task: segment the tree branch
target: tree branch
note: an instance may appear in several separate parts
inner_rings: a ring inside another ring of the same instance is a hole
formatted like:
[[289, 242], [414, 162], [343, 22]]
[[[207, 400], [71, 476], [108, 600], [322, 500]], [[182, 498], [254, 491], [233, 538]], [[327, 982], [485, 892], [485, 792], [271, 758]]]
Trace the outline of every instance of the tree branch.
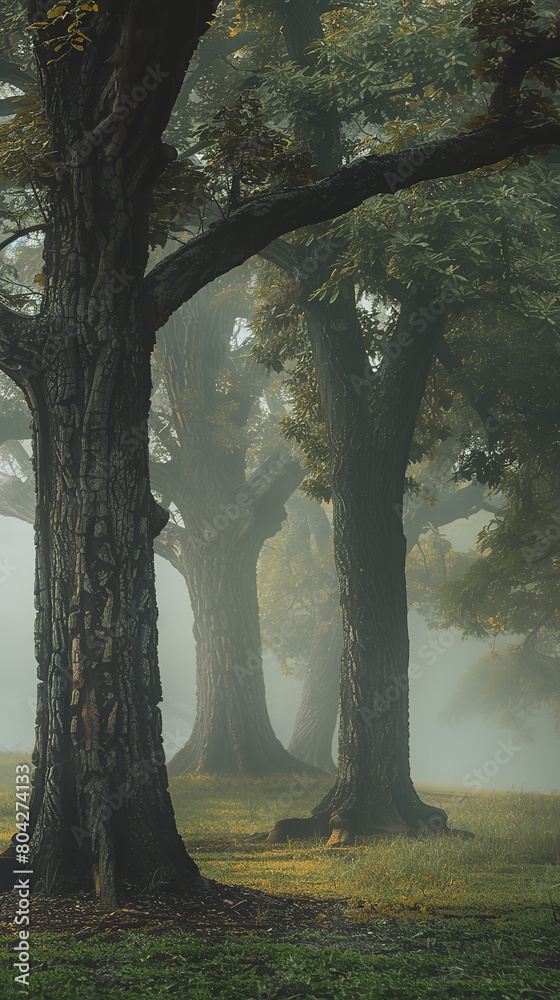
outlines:
[[271, 507], [278, 510], [278, 529], [286, 517], [284, 505], [300, 484], [304, 477], [304, 472], [293, 448], [288, 445], [281, 445], [273, 453], [248, 479], [240, 490], [247, 496], [246, 506], [253, 511], [253, 523], [263, 515], [270, 519]]
[[160, 494], [165, 497], [167, 503], [170, 501], [175, 502], [179, 473], [179, 469], [177, 463], [173, 459], [167, 462], [150, 462], [150, 482], [152, 487]]
[[34, 524], [36, 502], [34, 485], [32, 477], [28, 477], [25, 481], [17, 476], [6, 474], [0, 471], [0, 515], [16, 517], [30, 524]]
[[187, 536], [185, 530], [178, 525], [169, 520], [163, 531], [154, 539], [154, 553], [164, 558], [171, 563], [176, 570], [184, 576], [183, 557], [183, 551], [187, 542]]
[[16, 383], [21, 385], [21, 380], [17, 373], [20, 366], [30, 363], [36, 352], [31, 341], [38, 327], [37, 318], [18, 312], [10, 307], [0, 293], [0, 369]]
[[15, 413], [0, 414], [0, 446], [8, 442], [25, 440], [31, 438], [30, 421], [30, 414], [23, 412], [13, 412]]
[[0, 243], [0, 252], [9, 245], [19, 239], [34, 232], [43, 231], [46, 229], [46, 225], [43, 223], [24, 228], [12, 234]]
[[515, 109], [522, 83], [532, 67], [560, 56], [560, 35], [548, 36], [541, 32], [536, 38], [520, 40], [508, 55], [504, 56], [502, 63], [498, 71], [498, 83], [490, 100], [489, 113], [503, 115]]
[[484, 488], [477, 483], [473, 482], [468, 485], [457, 490], [449, 498], [440, 500], [431, 508], [427, 502], [412, 513], [411, 517], [405, 521], [404, 529], [407, 542], [407, 552], [412, 551], [422, 533], [428, 521], [436, 527], [442, 527], [459, 519], [467, 519], [481, 510], [485, 510], [497, 513], [501, 508], [495, 507], [487, 502], [484, 497]]
[[36, 77], [33, 72], [21, 69], [20, 67], [0, 57], [0, 80], [4, 83], [14, 86], [21, 90], [24, 90], [31, 85], [37, 84]]
[[273, 240], [288, 232], [330, 220], [352, 210], [371, 197], [409, 188], [422, 181], [457, 175], [493, 164], [533, 145], [560, 145], [560, 121], [552, 120], [534, 126], [508, 119], [495, 121], [476, 130], [430, 144], [421, 144], [396, 153], [362, 156], [315, 184], [266, 194], [252, 198], [226, 218], [215, 223], [207, 232], [193, 239], [153, 268], [144, 281], [144, 295], [155, 329], [160, 328], [176, 310], [206, 284], [263, 250]]

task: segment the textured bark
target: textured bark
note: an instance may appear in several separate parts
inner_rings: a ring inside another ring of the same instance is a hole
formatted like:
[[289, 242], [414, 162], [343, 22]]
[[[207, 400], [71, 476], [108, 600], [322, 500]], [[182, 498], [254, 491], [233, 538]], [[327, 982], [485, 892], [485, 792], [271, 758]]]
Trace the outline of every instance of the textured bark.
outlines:
[[[253, 199], [159, 264], [140, 288], [147, 257], [147, 219], [152, 184], [172, 154], [160, 141], [190, 58], [217, 5], [211, 2], [146, 5], [120, 0], [87, 20], [93, 42], [49, 63], [56, 22], [41, 31], [36, 48], [40, 88], [57, 150], [79, 147], [86, 131], [110, 125], [84, 159], [79, 153], [46, 201], [51, 229], [47, 238], [44, 303], [40, 322], [12, 318], [3, 306], [0, 364], [11, 375], [21, 358], [48, 345], [48, 337], [65, 338], [64, 346], [40, 372], [13, 376], [25, 391], [32, 413], [37, 482], [37, 582], [39, 675], [47, 697], [40, 700], [37, 722], [36, 775], [32, 802], [33, 854], [41, 874], [57, 883], [78, 870], [85, 885], [93, 877], [104, 905], [114, 905], [116, 885], [127, 873], [134, 881], [158, 864], [184, 878], [195, 869], [179, 845], [162, 769], [150, 776], [140, 792], [107, 817], [102, 796], [111, 793], [122, 776], [133, 781], [132, 767], [139, 753], [158, 754], [161, 742], [159, 714], [149, 699], [158, 695], [151, 541], [163, 522], [149, 492], [146, 442], [123, 460], [122, 482], [113, 472], [97, 490], [86, 489], [86, 479], [134, 429], [142, 428], [149, 405], [149, 354], [154, 330], [210, 279], [236, 266], [282, 233], [342, 214], [373, 195], [410, 187], [424, 179], [453, 175], [500, 160], [530, 145], [560, 142], [558, 121], [525, 122], [514, 106], [522, 78], [532, 64], [558, 56], [560, 39], [543, 35], [508, 56], [490, 107], [494, 114], [479, 129], [414, 149], [415, 168], [393, 183], [413, 151], [361, 158], [310, 188], [276, 192]], [[368, 477], [352, 461], [344, 474], [337, 442], [333, 466], [337, 556], [345, 620], [352, 624], [368, 570], [392, 592], [399, 622], [404, 591], [398, 570], [390, 566], [382, 526], [405, 553], [401, 526], [390, 522], [390, 501], [403, 487], [397, 476], [374, 497], [376, 523], [370, 535], [381, 547], [357, 551], [357, 534], [369, 528], [360, 491]], [[359, 619], [357, 632], [345, 648], [342, 689], [355, 707], [372, 692], [363, 667], [370, 654], [368, 624]], [[339, 794], [351, 766], [344, 761], [337, 789], [319, 811], [348, 806], [348, 820], [356, 829], [395, 811], [380, 802], [376, 818], [370, 795], [362, 807], [354, 794]], [[382, 683], [388, 670], [400, 667], [405, 643], [400, 627], [385, 620], [381, 653], [371, 650], [374, 683]], [[140, 85], [147, 67], [161, 64], [167, 75], [161, 84], [123, 118], [115, 113], [119, 98]], [[344, 412], [339, 348], [333, 355], [333, 369], [321, 377], [325, 408], [333, 394], [329, 420]], [[395, 768], [395, 795], [408, 815], [420, 812], [402, 760]], [[147, 621], [131, 618], [122, 636], [106, 637], [112, 622], [137, 598]], [[92, 836], [75, 851], [67, 826], [72, 817], [83, 823], [92, 809]], [[352, 419], [344, 421], [341, 437], [348, 446], [372, 441]], [[389, 461], [383, 446], [383, 424], [377, 422], [373, 446], [360, 456]], [[361, 723], [353, 718], [347, 736], [358, 752], [369, 746]], [[88, 674], [79, 663], [91, 637], [103, 646]], [[314, 338], [318, 372], [337, 337]], [[406, 463], [405, 448], [394, 425], [388, 436], [395, 446], [396, 466]], [[124, 279], [123, 292], [101, 303], [99, 295], [117, 281], [114, 271]], [[142, 838], [130, 827], [134, 852], [123, 830], [142, 814]], [[30, 22], [41, 18], [42, 4], [29, 4]], [[62, 688], [70, 666], [74, 669], [71, 692]], [[343, 518], [352, 520], [354, 534], [343, 532]], [[363, 630], [366, 653], [356, 638]], [[52, 574], [60, 569], [68, 574], [58, 580]], [[363, 350], [355, 370], [363, 368]], [[352, 347], [349, 361], [358, 362]]]
[[[429, 296], [420, 290], [401, 312], [393, 340], [376, 377], [371, 375], [363, 333], [359, 322], [353, 282], [339, 282], [339, 296], [329, 307], [318, 300], [308, 301], [306, 311], [322, 414], [330, 450], [335, 562], [339, 579], [343, 629], [337, 783], [305, 822], [281, 821], [270, 836], [272, 842], [294, 835], [330, 835], [330, 844], [344, 843], [359, 835], [424, 828], [427, 821], [441, 829], [445, 826], [445, 813], [425, 806], [417, 796], [410, 779], [408, 733], [408, 643], [405, 574], [406, 544], [402, 527], [402, 493], [414, 427], [435, 347], [441, 337], [441, 322], [424, 323], [424, 334], [408, 334], [406, 325], [409, 314], [429, 302]], [[325, 155], [338, 147], [338, 129], [336, 123], [314, 142]], [[330, 269], [323, 267], [313, 285], [297, 265], [303, 290], [307, 296], [327, 277]], [[383, 177], [400, 187], [398, 167]], [[440, 151], [421, 155], [421, 168]], [[291, 42], [293, 57], [298, 56], [295, 38]], [[284, 255], [286, 247], [271, 248]], [[329, 185], [341, 170], [322, 184]], [[395, 688], [396, 698], [385, 695]], [[362, 166], [367, 173], [374, 164]]]
[[[138, 8], [91, 15], [93, 41], [83, 56], [72, 50], [61, 61], [48, 64], [50, 49], [38, 43], [36, 50], [42, 96], [58, 150], [72, 149], [69, 166], [50, 181], [45, 203], [49, 221], [44, 253], [45, 292], [40, 317], [27, 323], [32, 335], [24, 341], [21, 321], [3, 309], [2, 365], [23, 390], [31, 412], [36, 492], [36, 649], [39, 682], [30, 819], [30, 860], [35, 876], [50, 893], [93, 885], [103, 909], [115, 909], [120, 887], [146, 888], [155, 880], [182, 890], [202, 883], [177, 831], [169, 794], [162, 743], [153, 556], [153, 540], [168, 519], [150, 492], [146, 427], [150, 401], [150, 356], [155, 338], [141, 304], [141, 288], [148, 258], [148, 216], [153, 183], [169, 158], [160, 138], [182, 81], [186, 65], [211, 9], [200, 4], [194, 14], [175, 3], [139, 14]], [[140, 86], [144, 97], [123, 116], [117, 113], [120, 98]], [[149, 62], [164, 71], [159, 86], [142, 87]], [[84, 134], [101, 123], [112, 126], [84, 147]]]
[[252, 197], [245, 204], [231, 212], [226, 221], [218, 221], [206, 232], [194, 238], [153, 268], [146, 283], [146, 307], [151, 313], [156, 329], [164, 325], [171, 314], [207, 283], [259, 253], [275, 239], [290, 231], [325, 222], [342, 215], [374, 196], [392, 194], [397, 190], [408, 189], [423, 181], [464, 174], [515, 155], [525, 148], [535, 145], [560, 145], [560, 125], [555, 119], [535, 125], [510, 119], [501, 122], [496, 119], [483, 127], [432, 143], [415, 145], [399, 152], [358, 157], [329, 176], [309, 186]]
[[[363, 374], [363, 341], [356, 322], [347, 311], [346, 334], [354, 332], [350, 345], [337, 334], [334, 316], [319, 318], [315, 310], [309, 324], [317, 373], [332, 452], [332, 483], [335, 556], [339, 576], [345, 641], [342, 665], [338, 773], [334, 788], [312, 813], [330, 820], [332, 843], [342, 842], [351, 837], [380, 831], [418, 829], [429, 822], [443, 828], [446, 815], [420, 802], [410, 779], [408, 736], [408, 642], [405, 573], [406, 546], [400, 513], [405, 475], [414, 428], [441, 323], [435, 319], [425, 332], [409, 334], [410, 343], [399, 350], [395, 360], [387, 357], [372, 392], [356, 392], [350, 376]], [[407, 328], [407, 319], [430, 298], [421, 294], [402, 312], [392, 342]]]
[[223, 533], [206, 554], [188, 562], [184, 568], [193, 607], [197, 662], [197, 711], [192, 734], [185, 747], [175, 755], [169, 766], [170, 774], [194, 773], [203, 774], [225, 771], [256, 775], [303, 768], [299, 761], [286, 751], [274, 734], [268, 715], [262, 666], [256, 575], [256, 565], [262, 541], [252, 530], [247, 538], [232, 531]]
[[[313, 817], [298, 827], [299, 835], [330, 834], [330, 844], [346, 843], [356, 837], [378, 833], [445, 830], [446, 814], [421, 802], [410, 779], [408, 732], [408, 643], [405, 574], [406, 544], [402, 524], [402, 496], [411, 440], [434, 350], [441, 331], [441, 320], [434, 320], [423, 333], [410, 333], [407, 346], [402, 348], [396, 338], [407, 330], [407, 318], [430, 298], [421, 292], [401, 313], [393, 339], [396, 357], [386, 356], [372, 388], [361, 386], [366, 360], [363, 337], [354, 308], [353, 289], [349, 288], [329, 309], [314, 302], [307, 314], [320, 396], [332, 457], [331, 476], [335, 557], [340, 585], [344, 638], [342, 661], [338, 769], [335, 786], [313, 811]], [[269, 837], [274, 843], [294, 834], [290, 820], [280, 822]]]
[[[184, 888], [198, 872], [188, 857], [175, 826], [162, 750], [156, 616], [152, 543], [167, 517], [154, 501], [149, 488], [147, 444], [146, 426], [150, 389], [144, 357], [151, 345], [137, 335], [143, 325], [131, 289], [110, 312], [102, 308], [95, 324], [85, 324], [71, 291], [74, 275], [66, 273], [68, 259], [49, 246], [46, 256], [53, 269], [61, 271], [56, 286], [67, 321], [76, 321], [85, 336], [55, 358], [45, 374], [27, 387], [32, 410], [37, 500], [36, 529], [36, 649], [40, 679], [31, 814], [33, 830], [31, 854], [35, 872], [51, 890], [91, 877], [104, 907], [115, 907], [117, 884], [145, 887], [158, 871], [163, 880]], [[79, 268], [81, 255], [77, 253], [72, 264]]]

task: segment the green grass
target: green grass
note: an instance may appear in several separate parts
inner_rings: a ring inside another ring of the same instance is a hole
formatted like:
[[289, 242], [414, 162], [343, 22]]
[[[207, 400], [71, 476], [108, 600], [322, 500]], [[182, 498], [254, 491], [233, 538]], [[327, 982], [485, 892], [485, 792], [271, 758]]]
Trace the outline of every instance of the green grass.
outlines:
[[[551, 922], [543, 915], [540, 919], [521, 917], [513, 924], [502, 917], [490, 931], [467, 919], [458, 926], [436, 921], [413, 924], [401, 919], [372, 921], [367, 932], [371, 954], [360, 954], [365, 936], [332, 935], [326, 944], [320, 931], [294, 934], [282, 942], [270, 942], [265, 935], [254, 934], [213, 944], [189, 934], [164, 934], [106, 933], [82, 943], [69, 936], [44, 935], [34, 942], [34, 967], [27, 995], [32, 1000], [89, 1000], [118, 997], [131, 1000], [174, 996], [194, 1000], [260, 1000], [267, 997], [288, 1000], [349, 1000], [387, 998], [426, 1000], [522, 1000], [558, 997], [560, 977], [554, 962], [558, 963], [558, 937]], [[6, 1000], [22, 995], [11, 983], [10, 960], [4, 948], [0, 966], [0, 983]]]
[[[291, 779], [237, 779], [229, 777], [171, 779], [171, 789], [179, 828], [203, 873], [214, 879], [266, 891], [341, 899], [346, 929], [341, 939], [319, 922], [316, 932], [303, 931], [272, 941], [264, 919], [261, 931], [216, 941], [183, 933], [98, 932], [93, 938], [79, 942], [69, 936], [33, 935], [33, 972], [29, 998], [92, 1000], [113, 997], [166, 997], [300, 1000], [375, 1000], [379, 998], [474, 1000], [538, 1000], [560, 996], [560, 795], [497, 791], [464, 796], [464, 790], [424, 790], [423, 798], [449, 812], [450, 825], [474, 832], [475, 839], [443, 838], [416, 841], [402, 836], [352, 847], [330, 849], [322, 842], [270, 846], [248, 840], [250, 834], [269, 829], [277, 819], [308, 814], [330, 785], [330, 779], [310, 779], [307, 788]], [[10, 774], [0, 793], [0, 846], [6, 846], [13, 829], [12, 763], [0, 757], [0, 774]], [[6, 938], [0, 972], [1, 997], [22, 996], [14, 987], [8, 947], [15, 940]]]
[[[330, 849], [324, 843], [314, 844], [294, 842], [287, 847], [239, 844], [225, 849], [201, 850], [192, 852], [204, 873], [222, 881], [252, 886], [270, 892], [304, 893], [324, 897], [348, 897], [362, 900], [375, 912], [399, 913], [404, 911], [435, 912], [441, 907], [471, 912], [538, 904], [548, 897], [548, 887], [560, 880], [559, 860], [560, 830], [560, 796], [506, 792], [489, 795], [474, 795], [455, 807], [446, 799], [431, 795], [429, 801], [448, 810], [451, 825], [476, 833], [475, 839], [443, 838], [416, 840], [402, 836], [361, 846]], [[188, 830], [180, 830], [189, 843]], [[555, 891], [560, 911], [560, 893]]]

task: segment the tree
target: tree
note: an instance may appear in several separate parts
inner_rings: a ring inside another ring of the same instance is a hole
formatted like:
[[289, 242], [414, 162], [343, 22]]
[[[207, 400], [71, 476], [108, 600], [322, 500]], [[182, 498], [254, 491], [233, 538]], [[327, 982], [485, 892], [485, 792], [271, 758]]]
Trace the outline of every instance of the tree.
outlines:
[[[150, 491], [146, 426], [150, 401], [150, 356], [158, 328], [201, 287], [293, 229], [326, 221], [377, 195], [427, 179], [465, 172], [514, 154], [529, 145], [557, 143], [560, 134], [553, 108], [531, 118], [520, 102], [521, 84], [533, 66], [555, 59], [560, 44], [554, 24], [510, 34], [492, 69], [497, 76], [488, 114], [470, 130], [396, 153], [359, 157], [315, 183], [270, 190], [225, 208], [224, 217], [146, 273], [153, 185], [174, 160], [175, 150], [161, 140], [195, 47], [214, 16], [216, 5], [202, 0], [193, 8], [174, 1], [164, 6], [91, 4], [77, 10], [66, 0], [44, 17], [36, 1], [29, 4], [41, 100], [59, 167], [44, 179], [43, 198], [47, 224], [44, 253], [44, 292], [40, 312], [33, 317], [2, 304], [1, 368], [21, 387], [31, 411], [37, 498], [37, 652], [39, 680], [48, 694], [39, 700], [34, 782], [30, 808], [30, 856], [38, 876], [55, 891], [70, 884], [94, 885], [103, 906], [114, 908], [118, 888], [126, 883], [138, 888], [159, 869], [165, 882], [190, 889], [198, 874], [176, 830], [162, 757], [152, 544], [168, 518]], [[382, 593], [366, 579], [372, 568], [368, 553], [356, 550], [356, 542], [369, 527], [369, 496], [383, 515], [374, 532], [383, 553], [404, 550], [402, 527], [392, 508], [399, 502], [415, 415], [437, 336], [433, 324], [424, 340], [419, 334], [401, 358], [385, 367], [379, 403], [406, 402], [407, 420], [393, 432], [392, 476], [383, 484], [374, 483], [355, 450], [344, 468], [341, 459], [349, 441], [387, 462], [387, 445], [362, 396], [348, 397], [349, 377], [363, 369], [364, 348], [359, 330], [343, 349], [335, 330], [336, 317], [324, 307], [312, 335], [317, 372], [324, 372], [328, 428], [333, 454], [335, 541], [347, 640], [342, 708], [345, 754], [340, 770], [344, 777], [359, 757], [364, 729], [348, 699], [348, 678], [356, 670], [354, 688], [366, 707], [370, 700], [371, 648], [375, 638], [383, 671], [406, 661], [407, 643], [399, 626], [406, 609], [402, 574], [387, 566]], [[410, 314], [431, 302], [428, 289], [415, 292], [401, 318], [397, 337]], [[425, 814], [405, 776], [405, 806]], [[376, 628], [380, 616], [390, 644], [380, 643]], [[389, 594], [393, 619], [383, 605]], [[325, 814], [339, 806], [334, 795]], [[358, 782], [353, 805], [360, 811]]]
[[[166, 508], [173, 504], [180, 520], [169, 523], [156, 541], [156, 552], [169, 560], [182, 575], [190, 591], [197, 651], [197, 716], [192, 736], [169, 764], [169, 774], [226, 770], [260, 773], [301, 768], [301, 762], [285, 751], [273, 733], [266, 705], [260, 653], [259, 613], [256, 589], [256, 562], [263, 539], [276, 532], [285, 513], [282, 504], [304, 476], [299, 462], [289, 446], [279, 447], [277, 437], [269, 432], [257, 447], [258, 427], [247, 427], [266, 377], [251, 356], [249, 342], [233, 347], [235, 324], [247, 307], [235, 287], [206, 288], [166, 326], [159, 341], [157, 376], [164, 381], [150, 416], [151, 453], [150, 476]], [[32, 484], [3, 475], [0, 511], [33, 521]], [[4, 386], [5, 405], [0, 426], [9, 439], [28, 434], [26, 416], [12, 404], [9, 390]], [[251, 479], [245, 482], [249, 448], [254, 453]], [[10, 454], [21, 457], [21, 450], [11, 443]]]
[[[318, 397], [330, 458], [328, 484], [334, 503], [335, 551], [342, 553], [337, 566], [342, 577], [342, 598], [355, 648], [344, 648], [338, 778], [334, 789], [314, 811], [308, 830], [325, 833], [332, 829], [331, 843], [346, 841], [353, 836], [386, 828], [425, 828], [430, 813], [414, 793], [408, 772], [406, 682], [407, 648], [404, 585], [404, 553], [401, 549], [402, 532], [394, 525], [402, 510], [402, 489], [414, 430], [434, 355], [444, 358], [447, 340], [442, 319], [449, 305], [462, 297], [444, 286], [445, 263], [441, 253], [431, 268], [424, 233], [401, 236], [402, 243], [419, 250], [397, 277], [394, 249], [386, 273], [387, 285], [399, 308], [389, 341], [368, 356], [359, 322], [349, 315], [349, 291], [341, 275], [356, 272], [356, 249], [363, 246], [371, 263], [373, 249], [366, 239], [358, 245], [355, 235], [359, 225], [353, 218], [350, 249], [318, 294], [309, 280], [301, 279], [303, 307], [291, 302], [293, 311], [306, 314], [318, 389]], [[376, 709], [382, 693], [397, 684], [403, 692], [388, 717]], [[367, 400], [364, 406], [349, 401], [348, 382]], [[378, 231], [373, 244], [383, 242], [384, 231], [375, 215], [368, 232]], [[290, 820], [278, 824], [272, 839], [290, 835]], [[337, 538], [337, 489], [345, 518]], [[334, 230], [340, 243], [345, 244], [346, 220]], [[471, 400], [476, 409], [483, 409], [482, 396], [475, 390]], [[444, 828], [445, 815], [434, 816], [436, 828]], [[302, 442], [295, 421], [290, 434]], [[276, 343], [269, 354], [272, 364], [279, 350]], [[370, 288], [377, 269], [370, 266]], [[368, 582], [367, 593], [360, 589], [361, 580]], [[392, 204], [398, 213], [400, 197]], [[321, 309], [320, 300], [331, 307]], [[364, 220], [369, 207], [362, 209]]]
[[[242, 313], [231, 289], [211, 286], [201, 292], [167, 324], [160, 337], [159, 352], [164, 372], [169, 413], [159, 413], [157, 421], [170, 459], [151, 466], [152, 481], [167, 506], [172, 502], [179, 512], [182, 526], [171, 524], [156, 543], [156, 551], [167, 557], [185, 578], [190, 593], [197, 651], [197, 713], [191, 737], [169, 763], [169, 774], [227, 771], [255, 774], [302, 768], [300, 762], [283, 748], [272, 730], [265, 701], [256, 577], [258, 557], [265, 539], [275, 534], [286, 515], [283, 505], [304, 476], [300, 464], [291, 447], [278, 445], [247, 473], [249, 450], [257, 451], [256, 428], [247, 427], [253, 410], [263, 390], [264, 372], [254, 363], [247, 340], [235, 348], [230, 344], [236, 320]], [[271, 447], [266, 439], [259, 450]]]
[[[460, 578], [443, 583], [435, 593], [441, 624], [458, 624], [465, 636], [472, 635], [490, 640], [489, 655], [476, 662], [465, 676], [451, 699], [448, 710], [451, 721], [478, 713], [497, 717], [502, 725], [521, 728], [532, 713], [544, 707], [552, 713], [558, 728], [560, 701], [560, 623], [558, 611], [560, 513], [557, 505], [558, 487], [556, 453], [558, 442], [558, 423], [552, 427], [546, 418], [556, 406], [557, 388], [543, 369], [540, 381], [539, 405], [543, 418], [540, 431], [544, 441], [535, 435], [526, 440], [515, 463], [507, 463], [500, 476], [500, 487], [506, 498], [506, 503], [477, 539], [478, 558], [466, 568]], [[509, 635], [517, 637], [504, 648], [495, 641]]]

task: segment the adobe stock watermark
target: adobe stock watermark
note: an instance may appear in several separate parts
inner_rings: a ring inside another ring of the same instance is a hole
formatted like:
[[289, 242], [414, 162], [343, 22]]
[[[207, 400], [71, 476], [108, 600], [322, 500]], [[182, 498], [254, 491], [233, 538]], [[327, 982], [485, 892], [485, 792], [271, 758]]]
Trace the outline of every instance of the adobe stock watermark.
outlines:
[[278, 457], [267, 461], [256, 474], [250, 477], [235, 496], [235, 502], [221, 505], [218, 512], [211, 521], [206, 517], [202, 522], [203, 534], [197, 538], [190, 538], [189, 544], [194, 553], [198, 553], [205, 549], [219, 537], [221, 533], [227, 530], [234, 521], [249, 511], [271, 483], [279, 476], [286, 465], [295, 459], [294, 449], [288, 448]]
[[[376, 691], [373, 696], [373, 705], [369, 707], [363, 706], [358, 709], [359, 713], [367, 727], [371, 726], [374, 719], [378, 719], [388, 712], [393, 704], [409, 689], [409, 681], [419, 679], [424, 675], [423, 669], [416, 662], [410, 662], [408, 674], [391, 675], [390, 682], [382, 692]], [[433, 666], [437, 661], [456, 641], [456, 636], [451, 629], [442, 631], [437, 640], [433, 638], [419, 648], [418, 653], [419, 658], [425, 661], [428, 665]]]
[[0, 563], [0, 585], [6, 583], [13, 575], [17, 571], [18, 567], [11, 564], [8, 556], [4, 561]]
[[[443, 315], [447, 306], [458, 300], [460, 293], [460, 288], [456, 279], [454, 284], [450, 285], [439, 295], [432, 300], [428, 306], [423, 306], [409, 317], [408, 324], [416, 334], [422, 334], [432, 322]], [[414, 341], [413, 334], [408, 330], [401, 330], [388, 341], [376, 345], [376, 350], [386, 358], [394, 360], [401, 356], [402, 350], [412, 345]], [[352, 374], [349, 379], [353, 388], [358, 396], [364, 387], [369, 388], [379, 377], [380, 371], [372, 367], [370, 361], [366, 358], [364, 365], [363, 375]]]
[[511, 737], [506, 744], [502, 739], [498, 743], [498, 748], [493, 757], [488, 759], [480, 768], [476, 768], [466, 774], [463, 778], [463, 784], [478, 791], [492, 779], [498, 772], [500, 768], [509, 764], [515, 755], [520, 752], [523, 748], [514, 743]]
[[527, 544], [520, 547], [520, 551], [528, 565], [542, 558], [550, 549], [553, 542], [557, 542], [560, 538], [560, 512], [557, 511], [551, 515], [551, 523], [543, 529], [537, 528], [523, 535], [523, 539]]
[[396, 171], [385, 171], [384, 176], [390, 193], [394, 193], [399, 188], [409, 186], [408, 182], [418, 168], [422, 166], [428, 162], [436, 148], [436, 144], [426, 144], [419, 147], [403, 151], [396, 155]]
[[119, 123], [123, 123], [139, 105], [145, 101], [151, 92], [155, 91], [162, 82], [170, 76], [169, 72], [163, 71], [159, 64], [155, 67], [147, 66], [140, 84], [133, 87], [129, 93], [119, 94], [114, 107], [107, 117], [96, 126], [92, 131], [85, 134], [82, 140], [67, 148], [67, 163], [56, 162], [53, 166], [53, 172], [57, 180], [61, 180], [64, 176], [85, 163], [95, 148], [99, 147], [109, 137], [115, 134], [119, 128]]
[[[309, 597], [305, 596], [302, 599], [303, 607], [299, 612], [298, 617], [314, 615], [317, 608], [327, 601], [329, 597], [338, 591], [338, 582], [334, 573], [329, 573], [324, 585], [316, 589]], [[245, 664], [235, 664], [232, 669], [238, 682], [242, 683], [249, 677], [253, 676], [262, 669], [262, 656], [253, 650], [247, 649]], [[293, 623], [287, 621], [279, 630], [269, 635], [268, 639], [269, 643], [280, 641], [290, 638], [295, 634], [295, 627]]]

